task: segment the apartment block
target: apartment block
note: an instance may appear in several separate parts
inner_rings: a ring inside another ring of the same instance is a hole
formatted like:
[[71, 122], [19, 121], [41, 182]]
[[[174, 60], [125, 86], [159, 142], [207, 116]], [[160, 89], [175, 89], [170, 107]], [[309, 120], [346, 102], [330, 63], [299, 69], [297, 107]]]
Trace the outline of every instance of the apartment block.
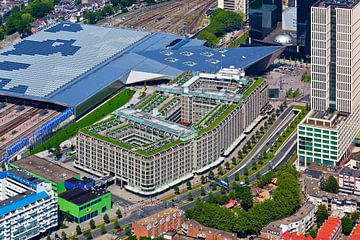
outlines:
[[159, 87], [154, 94], [134, 108], [121, 109], [114, 112], [112, 117], [105, 121], [80, 131], [77, 136], [77, 158], [74, 163], [76, 167], [100, 176], [115, 175], [116, 182], [130, 191], [144, 195], [152, 195], [163, 191], [198, 174], [203, 173], [220, 164], [224, 159], [266, 115], [265, 110], [268, 103], [267, 92], [267, 83], [265, 79], [249, 79], [241, 76], [242, 72], [236, 69], [229, 69], [216, 74], [207, 74], [195, 75], [180, 85], [176, 84]]
[[[212, 228], [206, 227], [202, 225], [196, 221], [191, 219], [186, 221], [182, 224], [181, 234], [179, 234], [179, 239], [187, 239], [191, 238], [194, 239], [215, 240], [236, 240], [238, 236], [234, 233], [232, 233]], [[182, 238], [181, 235], [185, 236], [188, 238]]]
[[52, 188], [51, 184], [42, 181], [17, 169], [13, 169], [9, 171], [0, 172], [0, 239], [11, 240], [28, 239], [32, 239], [39, 236], [56, 227], [58, 223], [58, 215], [57, 198]]
[[137, 239], [140, 239], [140, 237], [148, 237], [155, 238], [161, 236], [168, 231], [175, 231], [180, 230], [185, 218], [185, 214], [182, 209], [173, 208], [169, 208], [162, 211], [142, 219], [132, 224], [132, 228]]
[[313, 162], [331, 166], [338, 166], [340, 162], [347, 159], [349, 147], [359, 131], [360, 125], [360, 86], [359, 82], [360, 66], [359, 56], [360, 44], [360, 8], [359, 1], [349, 1], [321, 0], [311, 7], [311, 111], [298, 127], [298, 167], [306, 167]]
[[332, 240], [337, 240], [341, 239], [342, 229], [342, 224], [340, 219], [332, 217], [329, 217], [323, 224], [318, 231], [317, 235], [318, 236], [314, 238], [310, 236], [307, 236], [306, 238], [305, 234], [301, 234], [286, 232], [281, 236], [280, 240]]
[[282, 235], [286, 232], [295, 233], [299, 235], [304, 234], [311, 229], [315, 222], [316, 218], [317, 205], [310, 203], [305, 203], [296, 213], [287, 218], [275, 221], [270, 223], [263, 228], [260, 233], [260, 237], [271, 240], [279, 240]]
[[336, 194], [323, 191], [320, 187], [321, 185], [321, 181], [317, 179], [306, 177], [302, 179], [302, 183], [304, 194], [305, 192], [306, 201], [316, 205], [325, 205], [329, 212], [350, 213], [360, 211], [360, 197], [355, 195], [346, 194]]
[[360, 171], [358, 170], [347, 167], [343, 167], [345, 168], [342, 168], [338, 175], [338, 179], [339, 191], [347, 194], [351, 194], [360, 195]]

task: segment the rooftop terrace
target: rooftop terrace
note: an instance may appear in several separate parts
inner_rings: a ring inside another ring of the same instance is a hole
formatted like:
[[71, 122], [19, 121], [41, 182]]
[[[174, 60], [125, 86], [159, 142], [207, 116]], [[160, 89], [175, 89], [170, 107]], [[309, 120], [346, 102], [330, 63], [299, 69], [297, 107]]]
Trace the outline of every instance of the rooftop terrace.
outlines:
[[332, 113], [321, 111], [316, 111], [312, 110], [304, 121], [303, 123], [306, 124], [322, 127], [333, 128], [335, 128], [346, 120], [347, 116], [341, 114], [336, 112]]

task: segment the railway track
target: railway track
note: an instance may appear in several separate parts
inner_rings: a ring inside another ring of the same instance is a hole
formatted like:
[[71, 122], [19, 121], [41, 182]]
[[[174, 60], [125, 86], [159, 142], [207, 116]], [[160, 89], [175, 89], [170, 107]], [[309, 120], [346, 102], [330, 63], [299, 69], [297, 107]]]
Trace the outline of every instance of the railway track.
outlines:
[[0, 127], [0, 136], [2, 136], [10, 131], [19, 125], [20, 125], [26, 121], [28, 119], [29, 119], [39, 113], [40, 113], [41, 109], [37, 109], [31, 108], [31, 109], [23, 114], [22, 114], [12, 121], [9, 122], [1, 126]]
[[0, 119], [7, 115], [11, 112], [16, 109], [16, 107], [18, 106], [14, 105], [9, 108], [1, 112], [0, 113]]
[[[17, 137], [11, 140], [5, 144], [0, 147], [0, 156], [4, 156], [5, 154], [6, 146], [10, 145], [14, 143], [18, 140], [25, 136], [29, 135], [31, 133], [37, 128], [41, 125], [49, 120], [58, 114], [58, 112], [54, 112], [54, 113], [45, 118], [44, 120], [36, 124], [32, 127], [18, 135]], [[37, 114], [33, 115], [34, 116]], [[41, 112], [41, 109], [40, 110]]]

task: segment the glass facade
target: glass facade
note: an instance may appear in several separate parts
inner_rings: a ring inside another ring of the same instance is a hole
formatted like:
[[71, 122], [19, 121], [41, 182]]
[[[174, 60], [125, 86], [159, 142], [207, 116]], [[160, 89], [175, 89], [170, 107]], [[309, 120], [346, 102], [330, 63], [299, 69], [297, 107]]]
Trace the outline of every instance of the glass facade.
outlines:
[[338, 150], [338, 141], [337, 132], [326, 129], [316, 128], [317, 127], [299, 125], [298, 130], [298, 149], [299, 165], [303, 167], [312, 164], [310, 163], [322, 164], [330, 166], [336, 166], [339, 159]]

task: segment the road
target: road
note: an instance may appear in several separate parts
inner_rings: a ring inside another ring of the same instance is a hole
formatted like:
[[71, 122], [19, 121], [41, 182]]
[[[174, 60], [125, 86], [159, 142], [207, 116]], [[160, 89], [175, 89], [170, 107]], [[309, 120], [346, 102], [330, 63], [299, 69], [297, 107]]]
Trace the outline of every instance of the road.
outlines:
[[[289, 106], [277, 119], [270, 129], [265, 134], [259, 141], [252, 150], [239, 165], [220, 178], [223, 179], [228, 177], [230, 181], [234, 181], [234, 176], [236, 172], [243, 174], [244, 167], [251, 168], [252, 164], [258, 161], [257, 157], [267, 151], [294, 118], [296, 116], [293, 111], [293, 106]], [[194, 206], [197, 202], [188, 202], [186, 193], [175, 197], [171, 200], [166, 201], [154, 206], [148, 206], [141, 209], [120, 220], [119, 222], [121, 226], [131, 223], [170, 207], [179, 206], [179, 204], [184, 211]], [[274, 167], [282, 164], [288, 160], [296, 149], [296, 134], [293, 134], [278, 151], [271, 162], [272, 166]], [[268, 162], [263, 168], [259, 170], [260, 175], [264, 174], [272, 168]], [[193, 197], [195, 199], [201, 196], [200, 188], [191, 192]], [[94, 238], [101, 236], [100, 228], [91, 233]], [[248, 178], [251, 181], [255, 181], [258, 174], [254, 174]], [[211, 191], [210, 184], [205, 184], [204, 187], [206, 191]], [[114, 228], [113, 223], [106, 227], [108, 232]], [[124, 236], [126, 232], [122, 232], [119, 236]], [[85, 237], [79, 237], [79, 240], [85, 240]], [[206, 200], [209, 197], [205, 196], [202, 200]]]

